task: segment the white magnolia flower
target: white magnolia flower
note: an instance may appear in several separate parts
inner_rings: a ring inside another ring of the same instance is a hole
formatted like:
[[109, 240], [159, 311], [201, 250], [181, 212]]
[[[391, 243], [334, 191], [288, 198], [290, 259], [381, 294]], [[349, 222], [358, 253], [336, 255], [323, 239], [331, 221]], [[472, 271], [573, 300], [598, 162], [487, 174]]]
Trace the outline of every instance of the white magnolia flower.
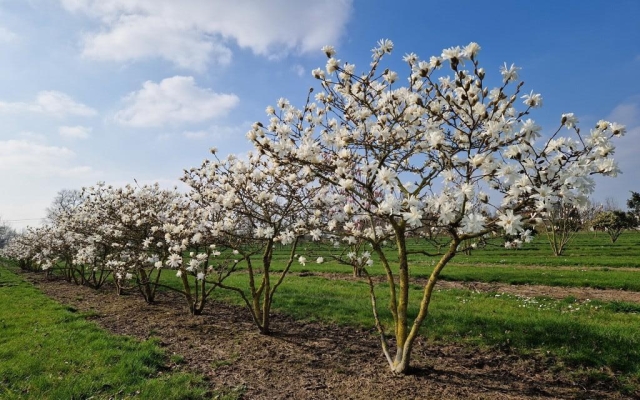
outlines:
[[572, 113], [568, 113], [566, 114], [562, 114], [562, 118], [561, 121], [563, 125], [570, 129], [574, 128], [578, 122], [578, 120], [576, 116]]
[[409, 212], [406, 212], [401, 215], [403, 215], [403, 219], [412, 227], [418, 227], [422, 226], [421, 217], [422, 219], [422, 212], [420, 211], [415, 207], [411, 207]]
[[513, 210], [507, 210], [506, 212], [500, 215], [497, 224], [503, 228], [508, 235], [514, 235], [521, 231], [523, 226], [521, 219], [523, 218], [519, 215], [514, 215]]
[[466, 215], [462, 218], [461, 223], [461, 228], [464, 233], [474, 234], [480, 232], [485, 229], [485, 224], [486, 218], [480, 214], [474, 213]]
[[182, 263], [182, 258], [180, 255], [176, 254], [171, 254], [168, 258], [165, 264], [171, 268], [178, 268]]

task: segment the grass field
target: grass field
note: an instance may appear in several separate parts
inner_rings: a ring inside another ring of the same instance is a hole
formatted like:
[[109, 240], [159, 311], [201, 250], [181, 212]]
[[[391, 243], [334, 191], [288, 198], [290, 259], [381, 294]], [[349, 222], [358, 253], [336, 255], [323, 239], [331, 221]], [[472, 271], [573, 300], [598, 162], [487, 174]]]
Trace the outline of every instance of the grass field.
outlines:
[[[0, 271], [0, 324], [3, 334], [0, 338], [0, 398], [81, 398], [91, 393], [132, 395], [138, 393], [140, 398], [153, 398], [161, 393], [163, 398], [199, 398], [205, 389], [197, 376], [182, 373], [158, 374], [169, 361], [152, 341], [142, 343], [115, 337], [98, 329], [81, 315], [52, 302], [7, 270]], [[575, 374], [601, 380], [615, 380], [623, 393], [631, 393], [640, 387], [640, 304], [617, 301], [597, 301], [572, 298], [527, 297], [497, 292], [476, 292], [454, 289], [437, 291], [422, 333], [431, 343], [453, 343], [525, 354], [536, 354], [555, 360], [554, 368], [565, 368]], [[543, 237], [519, 250], [507, 250], [497, 245], [475, 251], [470, 255], [459, 255], [443, 272], [442, 279], [449, 280], [613, 289], [640, 291], [640, 244], [640, 233], [627, 232], [613, 245], [605, 234], [580, 234], [561, 257], [553, 256]], [[339, 274], [350, 274], [350, 267], [328, 262], [321, 264], [296, 265], [275, 296], [274, 309], [297, 319], [336, 323], [341, 325], [371, 328], [373, 324], [366, 283], [339, 279]], [[432, 263], [430, 258], [412, 256], [412, 275], [419, 277], [428, 276]], [[386, 283], [377, 286], [381, 315], [387, 326], [392, 318], [386, 308], [387, 295]], [[215, 290], [215, 299], [241, 304], [240, 298], [232, 293]], [[410, 312], [415, 315], [421, 287], [415, 285]], [[241, 273], [229, 278], [228, 284], [244, 285], [247, 277]], [[167, 272], [162, 280], [169, 285], [178, 285], [173, 273]], [[374, 265], [370, 273], [381, 276], [382, 269]], [[276, 262], [287, 258], [283, 251], [275, 255]], [[315, 276], [296, 276], [303, 271], [311, 271]], [[46, 363], [35, 363], [35, 359], [47, 359]]]
[[[616, 243], [610, 243], [608, 235], [601, 233], [585, 233], [578, 233], [563, 255], [557, 257], [553, 255], [548, 244], [543, 236], [537, 237], [533, 243], [525, 244], [522, 249], [514, 250], [506, 249], [497, 241], [485, 248], [473, 251], [470, 255], [458, 254], [442, 272], [441, 279], [455, 281], [499, 282], [518, 285], [527, 284], [574, 287], [586, 287], [640, 291], [640, 279], [637, 279], [640, 268], [640, 232], [625, 232]], [[292, 265], [292, 272], [309, 271], [323, 273], [351, 273], [351, 267], [333, 262], [318, 264], [311, 262], [304, 266], [297, 264]], [[428, 277], [438, 258], [412, 254], [410, 264], [412, 275], [416, 277]], [[423, 250], [434, 251], [435, 249], [427, 244], [415, 242], [411, 244], [410, 250]], [[372, 275], [384, 275], [383, 268], [378, 264], [368, 269]], [[330, 249], [314, 249], [315, 253], [329, 259]], [[283, 262], [288, 255], [283, 251], [275, 257]], [[393, 249], [389, 249], [389, 259], [394, 259]]]
[[182, 372], [169, 372], [167, 366], [178, 361], [165, 355], [154, 340], [139, 342], [129, 338], [109, 334], [87, 320], [88, 315], [83, 315], [70, 308], [63, 307], [48, 298], [3, 266], [0, 271], [0, 399], [83, 399], [92, 398], [189, 399], [204, 398], [208, 393], [208, 389], [199, 376]]

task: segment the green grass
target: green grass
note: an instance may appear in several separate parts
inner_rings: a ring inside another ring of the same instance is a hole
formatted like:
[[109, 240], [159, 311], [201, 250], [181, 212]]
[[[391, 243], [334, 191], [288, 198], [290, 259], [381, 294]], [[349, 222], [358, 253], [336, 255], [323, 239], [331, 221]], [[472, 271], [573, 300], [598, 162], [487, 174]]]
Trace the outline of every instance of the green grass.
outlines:
[[201, 377], [189, 373], [164, 371], [168, 358], [154, 340], [139, 342], [131, 338], [109, 334], [86, 320], [84, 315], [54, 302], [6, 268], [0, 267], [0, 399], [82, 399], [91, 397], [95, 399], [119, 398], [156, 399], [201, 399], [210, 392]]
[[[189, 390], [203, 390], [197, 377], [181, 374], [157, 376], [165, 358], [153, 342], [138, 343], [132, 340], [111, 337], [84, 320], [83, 316], [49, 301], [28, 285], [2, 271], [0, 278], [0, 305], [0, 385], [0, 398], [20, 398], [34, 394], [33, 398], [81, 398], [89, 394], [145, 397], [190, 398]], [[612, 380], [612, 370], [618, 380], [635, 390], [640, 386], [640, 305], [622, 302], [579, 301], [570, 297], [563, 300], [544, 298], [527, 298], [499, 293], [474, 293], [462, 290], [443, 290], [435, 293], [429, 316], [421, 332], [432, 343], [454, 343], [500, 349], [521, 354], [537, 354], [555, 361], [551, 364], [563, 371], [565, 364], [584, 375]], [[640, 291], [640, 232], [625, 232], [614, 245], [605, 234], [579, 233], [561, 257], [554, 257], [543, 236], [518, 251], [504, 249], [497, 240], [492, 246], [474, 251], [470, 255], [460, 254], [444, 269], [441, 278], [447, 280], [607, 288]], [[299, 277], [294, 274], [286, 279], [275, 297], [274, 310], [305, 320], [312, 320], [373, 329], [368, 288], [365, 283], [332, 279], [316, 276]], [[312, 261], [318, 256], [328, 257], [332, 250], [328, 247], [308, 245], [309, 249], [300, 248], [299, 254], [312, 254], [307, 265], [293, 264], [292, 272], [351, 274], [351, 267], [333, 262], [318, 264]], [[411, 276], [427, 277], [437, 259], [418, 255], [410, 255]], [[391, 324], [386, 283], [377, 286], [379, 311], [387, 328]], [[214, 290], [214, 298], [244, 306], [239, 297], [230, 291]], [[422, 288], [416, 285], [411, 292], [410, 313], [415, 316]], [[273, 269], [277, 270], [288, 257], [288, 248], [275, 252]], [[246, 285], [246, 274], [239, 273], [230, 277], [226, 284]], [[179, 287], [175, 274], [169, 271], [163, 274], [163, 284]], [[411, 250], [435, 250], [423, 242], [411, 241]], [[381, 265], [377, 263], [369, 270], [372, 275], [383, 275]], [[52, 360], [43, 366], [33, 362], [34, 358]], [[389, 259], [394, 260], [393, 248], [388, 248]], [[19, 291], [8, 295], [5, 289]], [[11, 299], [26, 299], [20, 303]], [[8, 359], [20, 361], [6, 363]]]
[[551, 266], [556, 267], [560, 266], [583, 267], [606, 267], [610, 268], [623, 267], [640, 268], [640, 231], [627, 231], [622, 234], [616, 243], [611, 243], [608, 236], [604, 233], [580, 232], [576, 234], [574, 238], [567, 246], [562, 255], [554, 256], [544, 234], [538, 235], [532, 243], [524, 244], [522, 248], [517, 250], [504, 249], [503, 245], [504, 241], [500, 239], [493, 240], [490, 245], [483, 249], [473, 251], [470, 255], [458, 254], [454, 260], [454, 263], [479, 265], [477, 264], [503, 264], [537, 266]]
[[[470, 255], [458, 254], [445, 268], [440, 277], [445, 280], [461, 281], [496, 282], [516, 285], [527, 284], [572, 287], [588, 287], [604, 289], [618, 289], [634, 291], [640, 291], [640, 232], [625, 232], [615, 244], [610, 243], [608, 236], [603, 233], [579, 233], [567, 248], [566, 253], [559, 257], [553, 255], [548, 244], [543, 236], [538, 236], [533, 244], [525, 244], [524, 248], [517, 250], [504, 249], [497, 238], [492, 245], [473, 251]], [[310, 260], [305, 266], [295, 263], [290, 270], [295, 273], [306, 272], [351, 274], [351, 267], [334, 262], [316, 263]], [[413, 277], [428, 277], [438, 258], [421, 255], [410, 255], [410, 266]], [[410, 239], [410, 250], [424, 249], [430, 251], [435, 251], [429, 244]], [[330, 260], [331, 248], [316, 246], [314, 255], [321, 255]], [[381, 264], [377, 261], [373, 267], [367, 268], [372, 275], [384, 275]], [[283, 262], [287, 255], [283, 249], [274, 256], [276, 264]], [[389, 248], [387, 252], [388, 258], [393, 261], [396, 257], [393, 249]]]
[[[614, 302], [578, 301], [572, 297], [562, 300], [543, 298], [530, 298], [498, 293], [474, 293], [462, 290], [442, 290], [435, 293], [430, 313], [421, 332], [431, 342], [452, 342], [460, 344], [503, 349], [523, 354], [533, 353], [555, 358], [561, 363], [590, 373], [597, 372], [602, 368], [614, 370], [625, 380], [638, 383], [640, 377], [640, 306], [628, 303]], [[362, 282], [352, 282], [314, 277], [290, 276], [284, 283], [275, 298], [274, 309], [299, 319], [320, 321], [373, 329], [373, 323], [367, 285]], [[388, 297], [386, 284], [377, 287], [380, 314], [386, 326], [390, 326], [391, 316], [387, 309]], [[410, 314], [416, 315], [422, 288], [415, 285], [411, 291]], [[216, 298], [242, 305], [240, 298], [230, 292], [216, 291]], [[245, 276], [231, 277], [231, 283], [242, 285]]]
[[[640, 271], [633, 271], [602, 268], [584, 268], [556, 269], [552, 267], [542, 268], [534, 268], [507, 266], [460, 266], [453, 265], [445, 267], [441, 275], [441, 280], [462, 281], [497, 282], [518, 285], [525, 284], [570, 287], [588, 287], [602, 289], [617, 289], [633, 291], [640, 291]], [[426, 275], [430, 270], [417, 272], [415, 276]]]
[[[517, 250], [505, 249], [503, 245], [505, 240], [498, 238], [489, 240], [489, 244], [485, 247], [472, 251], [469, 256], [459, 252], [450, 264], [474, 265], [487, 264], [493, 265], [540, 266], [557, 267], [561, 266], [576, 267], [599, 267], [616, 268], [621, 267], [640, 268], [640, 231], [625, 231], [620, 237], [616, 243], [611, 243], [606, 233], [579, 232], [566, 248], [565, 252], [560, 256], [554, 256], [544, 234], [539, 234], [532, 243], [524, 244], [522, 248]], [[329, 255], [336, 251], [328, 245], [324, 246], [306, 243], [299, 247], [299, 254], [306, 254], [313, 252], [314, 257], [307, 257], [310, 261], [305, 268], [314, 269], [319, 267], [312, 261], [318, 256], [324, 256], [328, 261]], [[431, 253], [438, 252], [432, 244], [420, 239], [408, 239], [408, 251], [427, 251]], [[430, 265], [436, 258], [417, 254], [409, 255], [410, 262], [420, 265]], [[274, 255], [274, 262], [283, 262], [288, 256], [287, 248], [280, 248]], [[397, 259], [393, 248], [390, 244], [387, 248], [387, 255], [390, 260]], [[342, 266], [342, 270], [348, 270], [349, 266]]]

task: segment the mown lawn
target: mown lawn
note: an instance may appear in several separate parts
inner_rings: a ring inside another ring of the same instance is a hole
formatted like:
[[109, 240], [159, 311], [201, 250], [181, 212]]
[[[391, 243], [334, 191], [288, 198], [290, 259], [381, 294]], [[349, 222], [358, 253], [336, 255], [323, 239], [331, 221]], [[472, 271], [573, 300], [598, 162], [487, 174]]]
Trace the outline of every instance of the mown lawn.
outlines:
[[[183, 373], [159, 374], [168, 361], [153, 341], [142, 343], [109, 335], [85, 320], [83, 315], [55, 304], [10, 272], [2, 270], [0, 274], [0, 398], [81, 398], [96, 394], [100, 397], [173, 398], [197, 398], [207, 391], [200, 377]], [[553, 367], [595, 379], [619, 382], [622, 390], [631, 392], [640, 386], [640, 305], [620, 302], [584, 301], [569, 297], [559, 300], [542, 297], [530, 298], [500, 293], [475, 293], [463, 290], [440, 290], [435, 293], [430, 314], [421, 332], [429, 342], [454, 343], [546, 357], [553, 360]], [[640, 232], [626, 233], [613, 245], [605, 234], [580, 233], [562, 257], [554, 257], [543, 237], [519, 250], [507, 250], [497, 244], [473, 252], [469, 255], [460, 254], [444, 270], [440, 278], [447, 280], [607, 288], [640, 291]], [[351, 274], [351, 267], [331, 261], [320, 264], [312, 262], [320, 254], [330, 261], [330, 248], [309, 245], [300, 249], [300, 254], [307, 252], [313, 255], [305, 266], [295, 262], [291, 273], [275, 295], [274, 310], [304, 320], [311, 320], [372, 329], [373, 323], [367, 285], [363, 282], [336, 279], [341, 274]], [[427, 277], [436, 258], [413, 255], [410, 264], [412, 276]], [[378, 308], [385, 325], [390, 327], [391, 317], [387, 309], [388, 292], [386, 283], [377, 284]], [[213, 298], [237, 304], [243, 304], [236, 294], [216, 289]], [[415, 316], [422, 288], [416, 284], [411, 292], [410, 313]], [[288, 255], [288, 249], [282, 249], [274, 256], [274, 270], [280, 269]], [[230, 277], [225, 283], [240, 286], [246, 285], [247, 276], [241, 272]], [[165, 271], [162, 283], [176, 287], [180, 284], [172, 271]], [[372, 275], [383, 275], [383, 270], [378, 263], [369, 269]], [[418, 250], [426, 244], [414, 242], [411, 248]], [[297, 276], [302, 271], [312, 272], [312, 276]], [[326, 277], [323, 273], [338, 273], [337, 277]]]
[[0, 266], [0, 399], [124, 399], [128, 398], [145, 399], [200, 399], [211, 394], [200, 376], [183, 372], [170, 372], [165, 369], [171, 361], [154, 340], [140, 342], [131, 338], [113, 335], [106, 332], [87, 320], [86, 316], [56, 303], [4, 267]]
[[[472, 251], [469, 255], [462, 253], [457, 255], [442, 272], [440, 279], [455, 281], [497, 282], [516, 285], [529, 284], [574, 287], [588, 287], [604, 289], [640, 290], [640, 232], [625, 232], [616, 243], [610, 243], [608, 236], [604, 233], [581, 232], [577, 234], [563, 255], [558, 257], [554, 256], [544, 236], [538, 236], [533, 243], [525, 244], [522, 249], [515, 250], [505, 249], [500, 240], [494, 239], [487, 247]], [[314, 256], [323, 256], [326, 262], [322, 264], [314, 263], [312, 258], [305, 266], [296, 263], [292, 266], [292, 272], [309, 272], [351, 274], [351, 267], [331, 261], [331, 249], [327, 247], [308, 245]], [[410, 256], [410, 266], [413, 277], [428, 277], [438, 258], [415, 254]], [[431, 252], [437, 251], [431, 244], [423, 241], [413, 240], [410, 246], [412, 251], [425, 250]], [[373, 275], [383, 275], [384, 273], [379, 261], [367, 270]], [[273, 257], [278, 262], [282, 263], [289, 256], [284, 248]], [[390, 261], [395, 259], [394, 249], [390, 245], [386, 252]], [[304, 254], [304, 246], [300, 252]]]

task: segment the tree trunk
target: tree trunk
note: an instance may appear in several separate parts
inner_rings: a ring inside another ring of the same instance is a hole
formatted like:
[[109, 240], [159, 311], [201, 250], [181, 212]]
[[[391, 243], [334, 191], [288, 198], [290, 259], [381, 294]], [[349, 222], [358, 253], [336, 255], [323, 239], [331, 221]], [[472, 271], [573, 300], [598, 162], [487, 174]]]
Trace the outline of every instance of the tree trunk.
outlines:
[[392, 368], [392, 372], [396, 374], [407, 374], [410, 369], [410, 345], [402, 348], [398, 347], [398, 351], [396, 354]]

